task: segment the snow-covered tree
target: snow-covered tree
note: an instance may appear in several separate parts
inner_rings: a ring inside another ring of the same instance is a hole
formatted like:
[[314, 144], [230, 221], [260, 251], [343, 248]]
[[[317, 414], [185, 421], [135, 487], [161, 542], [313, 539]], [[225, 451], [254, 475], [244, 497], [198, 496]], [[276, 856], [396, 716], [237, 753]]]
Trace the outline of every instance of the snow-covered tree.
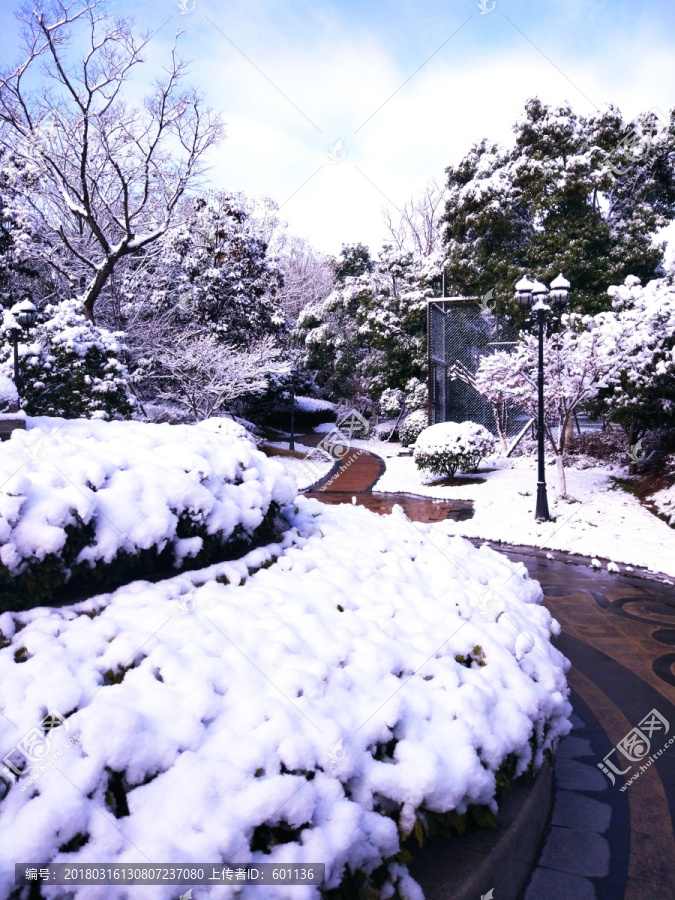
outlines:
[[42, 258], [69, 284], [71, 295], [80, 297], [86, 316], [93, 321], [95, 305], [122, 261], [152, 246], [171, 226], [180, 198], [204, 171], [204, 155], [221, 137], [221, 126], [194, 90], [182, 88], [186, 69], [173, 47], [166, 74], [140, 104], [133, 104], [129, 99], [128, 81], [141, 61], [151, 35], [136, 36], [129, 20], [107, 17], [104, 0], [37, 0], [36, 5], [27, 5], [18, 16], [24, 25], [23, 60], [0, 75], [0, 142], [40, 180], [38, 189], [22, 191], [23, 199], [48, 239], [41, 244]]
[[169, 331], [180, 332], [197, 324], [227, 343], [244, 346], [280, 331], [284, 324], [284, 315], [277, 295], [284, 281], [279, 266], [267, 255], [267, 243], [258, 221], [250, 215], [246, 196], [215, 191], [202, 197], [183, 199], [177, 210], [178, 223], [160, 238], [151, 252], [137, 260], [135, 267], [129, 267], [119, 287], [119, 306], [111, 311], [114, 323], [128, 333], [130, 345], [142, 355], [151, 355], [153, 342]]
[[405, 406], [409, 411], [422, 410], [426, 410], [428, 401], [428, 388], [426, 382], [413, 376], [405, 385]]
[[442, 239], [442, 227], [445, 199], [445, 191], [435, 181], [431, 181], [420, 193], [405, 203], [397, 219], [389, 210], [385, 211], [384, 218], [390, 241], [400, 252], [411, 251], [422, 257], [431, 256], [439, 250]]
[[290, 324], [295, 325], [302, 309], [308, 305], [319, 303], [329, 295], [335, 286], [335, 272], [329, 258], [316, 251], [306, 239], [283, 233], [273, 242], [272, 249], [283, 276], [283, 284], [278, 293], [279, 302]]
[[[135, 402], [128, 392], [130, 377], [124, 361], [125, 348], [122, 342], [122, 335], [97, 326], [85, 318], [78, 301], [72, 299], [45, 308], [44, 319], [27, 336], [28, 342], [20, 344], [20, 375], [22, 382], [21, 399], [23, 408], [30, 414], [57, 416], [68, 418], [129, 418]], [[13, 378], [13, 358], [11, 346], [4, 336], [0, 347], [0, 374]], [[3, 329], [16, 325], [11, 314], [5, 311]]]
[[344, 250], [343, 260], [337, 267], [338, 285], [322, 303], [307, 306], [299, 316], [297, 332], [307, 351], [308, 367], [317, 372], [317, 382], [339, 397], [349, 397], [359, 393], [377, 400], [387, 388], [404, 389], [411, 378], [420, 378], [426, 370], [426, 299], [433, 294], [433, 284], [438, 278], [438, 268], [433, 257], [420, 257], [409, 251], [401, 253], [386, 244], [376, 262], [364, 253], [362, 245]]
[[[657, 230], [675, 218], [675, 119], [663, 122], [651, 114], [640, 115], [635, 122], [624, 121], [616, 107], [589, 117], [578, 116], [567, 104], [554, 108], [535, 98], [527, 102], [524, 115], [514, 124], [515, 144], [510, 150], [484, 140], [474, 146], [460, 163], [447, 169], [448, 197], [445, 216], [445, 268], [451, 293], [478, 297], [493, 289], [498, 313], [508, 311], [525, 324], [513, 301], [515, 282], [528, 271], [547, 282], [562, 270], [573, 285], [573, 311], [593, 314], [608, 307], [606, 290], [632, 273], [645, 281], [658, 274], [663, 248], [652, 239]], [[647, 150], [626, 160], [624, 137], [636, 133]]]
[[[563, 315], [560, 331], [546, 336], [544, 346], [544, 431], [555, 456], [558, 475], [558, 494], [561, 499], [567, 496], [564, 462], [564, 456], [574, 410], [594, 399], [602, 388], [607, 386], [619, 370], [625, 356], [630, 334], [630, 323], [615, 320], [613, 328], [600, 328], [591, 316]], [[522, 332], [514, 351], [499, 351], [482, 357], [474, 377], [475, 389], [492, 403], [509, 401], [525, 410], [533, 418], [538, 417], [538, 336]]]
[[157, 387], [157, 396], [161, 399], [178, 402], [194, 416], [195, 421], [209, 418], [226, 409], [229, 403], [244, 396], [265, 393], [271, 375], [285, 370], [288, 365], [279, 359], [279, 350], [269, 336], [246, 350], [225, 344], [210, 332], [193, 336], [185, 333], [173, 342], [167, 342], [158, 353], [152, 377]]
[[609, 289], [613, 310], [597, 315], [594, 327], [601, 333], [606, 333], [610, 341], [618, 331], [623, 335], [621, 358], [608, 379], [607, 387], [601, 391], [598, 408], [623, 427], [626, 432], [629, 448], [645, 435], [646, 429], [662, 426], [675, 421], [675, 285], [672, 278], [656, 279], [642, 287], [637, 277], [629, 276], [621, 286], [614, 286]]

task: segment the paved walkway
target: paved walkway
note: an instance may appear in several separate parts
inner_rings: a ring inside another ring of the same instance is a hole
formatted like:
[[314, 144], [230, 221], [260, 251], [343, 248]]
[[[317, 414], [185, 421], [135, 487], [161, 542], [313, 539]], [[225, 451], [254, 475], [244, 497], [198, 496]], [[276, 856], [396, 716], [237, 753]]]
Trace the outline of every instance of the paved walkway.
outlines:
[[[675, 743], [666, 745], [675, 734], [675, 588], [643, 573], [611, 574], [590, 568], [590, 559], [559, 553], [554, 560], [538, 549], [494, 544], [512, 560], [525, 562], [531, 576], [541, 582], [546, 604], [563, 628], [555, 643], [573, 664], [568, 676], [574, 712], [574, 731], [560, 743], [556, 757], [553, 813], [538, 858], [521, 900], [672, 900], [675, 896]], [[371, 488], [385, 467], [384, 461], [370, 452], [350, 450], [342, 465], [307, 494], [325, 502], [351, 502], [351, 498], [377, 512], [386, 512], [398, 501], [412, 520], [433, 521], [457, 515], [458, 510], [426, 498], [389, 494], [385, 503]], [[621, 740], [626, 754], [611, 751]], [[602, 764], [614, 779], [614, 785], [601, 768]]]

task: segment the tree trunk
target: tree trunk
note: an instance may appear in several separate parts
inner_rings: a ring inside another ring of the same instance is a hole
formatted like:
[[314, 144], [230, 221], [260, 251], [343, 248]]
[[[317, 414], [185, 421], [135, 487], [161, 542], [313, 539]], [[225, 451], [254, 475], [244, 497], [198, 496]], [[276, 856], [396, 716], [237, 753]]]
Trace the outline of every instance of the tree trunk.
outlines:
[[563, 455], [560, 453], [556, 453], [556, 461], [558, 480], [558, 499], [567, 499], [566, 478], [564, 466]]

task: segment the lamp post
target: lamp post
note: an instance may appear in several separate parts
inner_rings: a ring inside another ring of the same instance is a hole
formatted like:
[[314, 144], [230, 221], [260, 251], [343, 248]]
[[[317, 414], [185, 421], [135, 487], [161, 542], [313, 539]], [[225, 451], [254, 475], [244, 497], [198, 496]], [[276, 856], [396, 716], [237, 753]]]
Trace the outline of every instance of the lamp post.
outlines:
[[294, 445], [295, 438], [294, 429], [295, 392], [295, 380], [296, 368], [295, 363], [292, 363], [290, 372], [291, 378], [291, 404], [290, 427], [290, 433], [289, 450], [293, 452], [295, 448]]
[[30, 328], [36, 323], [38, 314], [35, 305], [27, 298], [11, 307], [10, 314], [16, 324], [11, 325], [7, 329], [8, 337], [12, 341], [14, 350], [14, 377], [17, 393], [21, 394], [22, 386], [19, 370], [18, 345], [19, 338], [23, 330]]
[[537, 281], [531, 282], [527, 276], [516, 283], [516, 298], [522, 310], [530, 308], [537, 314], [538, 334], [538, 411], [537, 422], [538, 468], [537, 496], [535, 514], [535, 519], [539, 522], [551, 520], [548, 504], [545, 476], [544, 413], [544, 333], [546, 314], [550, 309], [546, 301], [550, 297], [557, 309], [562, 309], [568, 300], [570, 292], [570, 284], [561, 274], [551, 282], [550, 294], [545, 285]]

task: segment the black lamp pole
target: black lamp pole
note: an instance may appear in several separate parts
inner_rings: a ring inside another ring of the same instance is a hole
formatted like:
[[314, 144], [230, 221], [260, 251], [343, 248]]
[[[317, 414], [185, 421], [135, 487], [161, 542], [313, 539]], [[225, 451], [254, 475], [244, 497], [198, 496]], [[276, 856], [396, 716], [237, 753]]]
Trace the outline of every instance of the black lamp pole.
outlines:
[[538, 332], [538, 411], [537, 430], [538, 452], [538, 471], [537, 494], [535, 517], [536, 521], [550, 521], [551, 518], [548, 505], [545, 475], [544, 390], [544, 339], [545, 317], [546, 311], [542, 302], [537, 310]]
[[21, 380], [19, 368], [18, 341], [23, 329], [27, 329], [35, 325], [38, 317], [38, 313], [34, 304], [26, 296], [21, 302], [12, 307], [10, 311], [14, 324], [7, 329], [8, 336], [13, 343], [14, 369], [14, 378], [16, 390], [20, 398], [23, 386]]
[[[538, 475], [535, 519], [540, 522], [551, 520], [548, 504], [545, 474], [544, 388], [544, 334], [546, 322], [546, 313], [551, 309], [546, 302], [550, 293], [546, 286], [536, 281], [532, 283], [526, 275], [516, 285], [516, 298], [523, 311], [532, 304], [532, 311], [537, 313], [538, 333], [538, 404], [537, 427], [538, 461]], [[561, 310], [569, 298], [570, 290], [570, 283], [561, 274], [551, 282], [550, 296], [557, 309]]]
[[294, 446], [294, 418], [295, 396], [295, 371], [293, 367], [291, 370], [291, 411], [290, 432], [289, 450], [294, 451], [295, 447]]
[[14, 380], [17, 393], [20, 395], [22, 391], [22, 387], [19, 370], [18, 343], [20, 331], [18, 328], [12, 328], [9, 333], [10, 338], [13, 344], [14, 372]]

